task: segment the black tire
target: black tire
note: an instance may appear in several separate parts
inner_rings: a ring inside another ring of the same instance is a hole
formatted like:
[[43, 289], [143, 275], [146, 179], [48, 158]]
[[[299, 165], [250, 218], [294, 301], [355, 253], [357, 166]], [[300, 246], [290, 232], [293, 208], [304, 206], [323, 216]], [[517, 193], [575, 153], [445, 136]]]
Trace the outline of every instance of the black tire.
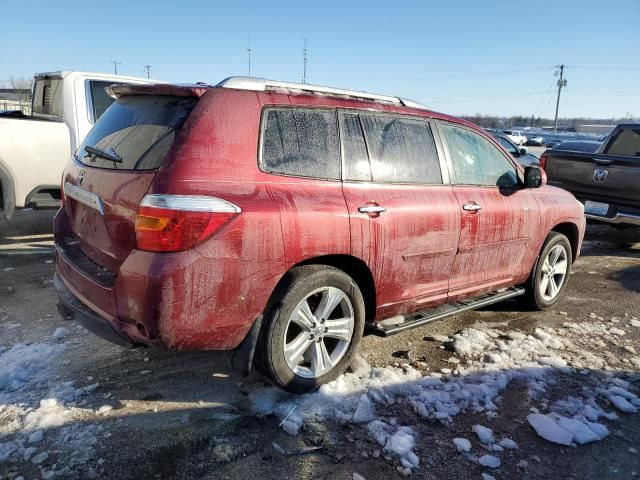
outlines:
[[[304, 393], [312, 391], [343, 374], [349, 366], [359, 346], [363, 333], [365, 321], [365, 307], [362, 293], [353, 279], [343, 271], [333, 267], [321, 265], [307, 265], [294, 268], [288, 273], [274, 293], [266, 310], [257, 346], [255, 362], [256, 368], [278, 386], [293, 393]], [[354, 321], [352, 337], [344, 355], [330, 371], [315, 378], [311, 378], [298, 375], [288, 366], [284, 352], [284, 340], [289, 319], [300, 302], [312, 292], [323, 287], [334, 287], [340, 289], [348, 298], [353, 309]]]
[[[531, 309], [543, 311], [550, 309], [558, 301], [567, 285], [569, 279], [572, 262], [572, 252], [570, 242], [566, 236], [557, 232], [550, 232], [543, 245], [542, 249], [527, 283], [525, 286], [526, 292], [522, 299]], [[567, 263], [567, 270], [556, 295], [550, 300], [544, 298], [540, 288], [543, 276], [543, 265], [551, 250], [560, 244], [564, 249]]]

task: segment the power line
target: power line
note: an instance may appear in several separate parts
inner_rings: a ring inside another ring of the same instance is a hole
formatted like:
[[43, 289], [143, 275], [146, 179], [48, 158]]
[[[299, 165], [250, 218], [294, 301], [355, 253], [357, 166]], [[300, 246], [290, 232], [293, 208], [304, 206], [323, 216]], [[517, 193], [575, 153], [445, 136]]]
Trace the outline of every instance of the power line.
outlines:
[[602, 70], [617, 70], [636, 71], [640, 71], [640, 67], [636, 67], [614, 66], [569, 66], [565, 65], [565, 68], [576, 69]]
[[150, 71], [151, 65], [145, 65], [143, 70], [146, 74], [147, 78], [150, 78]]
[[519, 94], [507, 95], [492, 96], [476, 97], [468, 97], [464, 98], [460, 97], [449, 97], [431, 100], [427, 103], [458, 103], [474, 101], [491, 100], [528, 97], [536, 96], [540, 96], [547, 95], [550, 91], [541, 91], [537, 92], [531, 92]]

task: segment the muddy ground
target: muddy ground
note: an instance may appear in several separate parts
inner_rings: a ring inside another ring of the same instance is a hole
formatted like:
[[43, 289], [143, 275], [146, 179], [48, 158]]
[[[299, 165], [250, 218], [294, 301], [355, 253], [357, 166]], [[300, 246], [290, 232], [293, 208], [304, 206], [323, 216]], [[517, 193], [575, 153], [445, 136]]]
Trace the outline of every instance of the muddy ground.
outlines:
[[[215, 352], [177, 353], [143, 349], [125, 350], [102, 340], [58, 316], [51, 278], [54, 270], [51, 231], [52, 212], [24, 212], [19, 212], [11, 222], [0, 221], [0, 347], [46, 343], [62, 348], [54, 364], [46, 366], [47, 379], [27, 386], [11, 397], [26, 411], [35, 408], [51, 386], [72, 381], [77, 388], [97, 384], [74, 405], [71, 424], [91, 446], [85, 459], [69, 462], [75, 451], [69, 452], [56, 426], [45, 430], [44, 440], [37, 444], [38, 451], [49, 454], [40, 464], [26, 459], [22, 453], [0, 460], [0, 479], [55, 477], [62, 478], [259, 478], [263, 479], [302, 478], [352, 479], [355, 472], [368, 480], [400, 477], [397, 459], [371, 456], [379, 446], [360, 425], [330, 421], [307, 424], [296, 437], [283, 432], [276, 417], [253, 415], [251, 394], [265, 385], [260, 375], [242, 379], [229, 370], [229, 355]], [[640, 472], [640, 414], [620, 414], [620, 420], [606, 423], [612, 434], [602, 441], [577, 447], [560, 446], [539, 438], [525, 420], [533, 405], [522, 388], [508, 388], [499, 400], [499, 415], [488, 423], [486, 415], [472, 413], [456, 416], [450, 424], [424, 420], [401, 406], [390, 406], [386, 414], [400, 419], [417, 431], [416, 453], [421, 459], [420, 467], [412, 472], [412, 478], [481, 478], [482, 471], [499, 478], [549, 479], [554, 478], [635, 478]], [[426, 370], [438, 371], [451, 355], [440, 343], [425, 339], [431, 335], [451, 335], [472, 325], [495, 325], [507, 330], [531, 333], [538, 327], [556, 327], [570, 319], [584, 322], [594, 314], [603, 318], [640, 316], [640, 229], [619, 230], [605, 226], [589, 225], [581, 258], [576, 262], [566, 294], [552, 312], [527, 312], [512, 301], [461, 315], [385, 339], [370, 335], [365, 337], [360, 353], [373, 367], [420, 360]], [[451, 444], [454, 437], [472, 438], [471, 426], [480, 422], [518, 442], [519, 449], [502, 453], [502, 467], [490, 471], [458, 454]], [[6, 408], [0, 408], [0, 444], [17, 441], [18, 436]], [[622, 345], [606, 341], [607, 352], [598, 352], [611, 358], [612, 366], [623, 356]], [[570, 393], [575, 386], [569, 378], [559, 379], [550, 395]], [[639, 345], [640, 329], [629, 328], [624, 338], [624, 346]], [[316, 451], [292, 455], [273, 447], [274, 442], [287, 452], [299, 452], [311, 447], [321, 447]], [[63, 338], [52, 339], [58, 326], [67, 329]]]

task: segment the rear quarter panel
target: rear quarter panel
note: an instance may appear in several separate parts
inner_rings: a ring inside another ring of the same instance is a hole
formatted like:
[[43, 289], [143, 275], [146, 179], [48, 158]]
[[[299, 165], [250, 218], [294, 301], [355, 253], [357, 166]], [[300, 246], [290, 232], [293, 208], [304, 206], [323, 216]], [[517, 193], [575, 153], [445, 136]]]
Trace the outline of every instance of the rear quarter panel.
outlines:
[[150, 193], [215, 196], [236, 204], [243, 211], [213, 237], [191, 251], [173, 256], [173, 262], [149, 259], [144, 252], [135, 252], [125, 266], [131, 273], [149, 271], [154, 276], [148, 285], [140, 283], [135, 286], [144, 298], [160, 298], [163, 308], [156, 312], [156, 319], [149, 319], [151, 324], [156, 322], [164, 343], [173, 348], [201, 348], [230, 349], [238, 345], [248, 331], [256, 317], [262, 313], [277, 283], [288, 269], [282, 233], [281, 216], [283, 199], [270, 184], [267, 176], [258, 169], [257, 158], [261, 105], [270, 101], [270, 95], [243, 91], [212, 89], [205, 93], [187, 121], [171, 152], [170, 157], [156, 175]]

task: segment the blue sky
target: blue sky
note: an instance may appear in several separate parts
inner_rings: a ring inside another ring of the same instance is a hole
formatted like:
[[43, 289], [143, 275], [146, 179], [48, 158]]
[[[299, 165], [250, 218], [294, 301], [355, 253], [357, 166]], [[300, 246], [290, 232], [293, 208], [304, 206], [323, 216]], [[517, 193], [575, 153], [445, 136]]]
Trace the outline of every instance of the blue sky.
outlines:
[[203, 2], [184, 0], [180, 2], [150, 1], [32, 1], [26, 4], [3, 2], [3, 24], [0, 30], [0, 80], [58, 69], [114, 71], [108, 60], [121, 60], [120, 73], [143, 76], [143, 66], [150, 63], [153, 78], [181, 82], [202, 81], [212, 83], [231, 75], [247, 75], [247, 41], [252, 36], [252, 75], [298, 82], [301, 78], [303, 37], [308, 39], [308, 82], [410, 97], [446, 113], [553, 116], [555, 106], [554, 65], [565, 63], [568, 86], [563, 92], [560, 116], [620, 117], [630, 114], [640, 118], [640, 0], [499, 1], [339, 1], [309, 2], [257, 1]]

